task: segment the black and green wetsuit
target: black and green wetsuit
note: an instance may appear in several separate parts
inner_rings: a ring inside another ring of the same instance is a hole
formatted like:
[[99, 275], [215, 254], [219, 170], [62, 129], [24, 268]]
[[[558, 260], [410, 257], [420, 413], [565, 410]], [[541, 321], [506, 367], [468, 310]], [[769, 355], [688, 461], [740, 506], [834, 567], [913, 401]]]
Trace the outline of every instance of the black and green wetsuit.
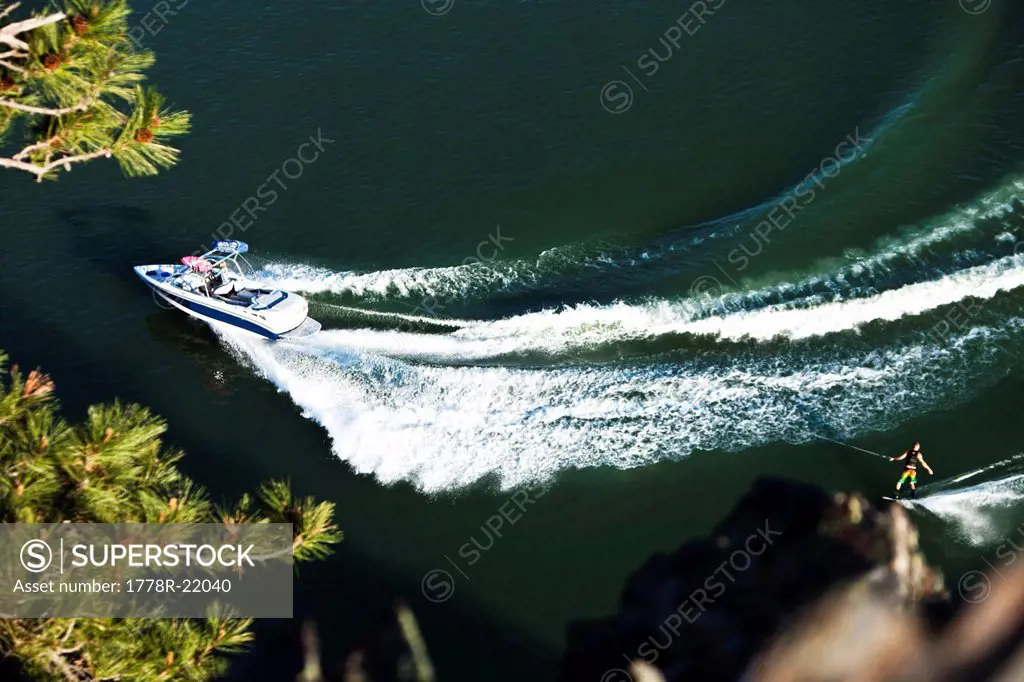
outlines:
[[900, 479], [899, 484], [901, 485], [909, 478], [911, 484], [916, 484], [917, 474], [917, 469], [921, 455], [920, 451], [906, 451], [907, 458], [904, 471]]

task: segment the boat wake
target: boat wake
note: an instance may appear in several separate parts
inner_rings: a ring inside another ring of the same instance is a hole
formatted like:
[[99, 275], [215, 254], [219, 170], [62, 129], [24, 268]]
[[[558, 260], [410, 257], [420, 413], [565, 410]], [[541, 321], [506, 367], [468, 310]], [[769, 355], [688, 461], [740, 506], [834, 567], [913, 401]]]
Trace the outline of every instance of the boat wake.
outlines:
[[[270, 343], [222, 332], [225, 342], [240, 359], [278, 387], [330, 434], [334, 452], [360, 473], [373, 474], [386, 484], [406, 480], [429, 492], [464, 487], [492, 476], [503, 489], [546, 479], [566, 468], [604, 466], [631, 468], [704, 450], [739, 450], [778, 441], [805, 442], [813, 439], [820, 426], [802, 417], [807, 406], [834, 431], [846, 437], [892, 427], [920, 412], [948, 406], [1001, 376], [999, 353], [992, 341], [1005, 332], [994, 329], [979, 329], [949, 342], [961, 350], [956, 354], [944, 345], [922, 343], [900, 348], [863, 350], [823, 357], [797, 351], [763, 357], [755, 352], [734, 353], [728, 362], [671, 362], [633, 366], [586, 366], [545, 368], [461, 367], [415, 363], [381, 354], [379, 345], [368, 350], [364, 331], [323, 333], [304, 343]], [[975, 376], [946, 380], [962, 362], [962, 353], [977, 356]], [[928, 391], [908, 393], [905, 386], [928, 386]]]
[[[960, 404], [1006, 376], [1024, 358], [1024, 248], [1012, 204], [1024, 186], [1016, 179], [972, 208], [960, 209], [954, 227], [907, 233], [902, 241], [878, 245], [876, 253], [776, 284], [685, 298], [580, 304], [484, 321], [373, 311], [372, 302], [395, 292], [478, 296], [503, 288], [532, 285], [538, 273], [522, 263], [355, 274], [272, 263], [261, 274], [284, 289], [354, 296], [354, 306], [330, 304], [344, 325], [300, 341], [269, 343], [220, 332], [225, 343], [240, 360], [278, 387], [329, 433], [335, 454], [358, 471], [389, 483], [409, 480], [424, 491], [440, 491], [490, 480], [506, 488], [547, 479], [568, 468], [641, 466], [702, 451], [735, 451], [776, 442], [807, 443], [823, 426], [843, 440], [897, 426], [915, 416]], [[956, 515], [961, 492], [941, 492], [924, 502], [934, 513]], [[973, 538], [987, 532], [982, 521], [962, 512], [962, 525]], [[1011, 492], [985, 489], [993, 501]], [[912, 280], [893, 279], [896, 272], [911, 272]]]
[[[707, 225], [682, 228], [641, 247], [613, 247], [605, 243], [567, 245], [548, 249], [532, 260], [500, 260], [444, 267], [395, 269], [370, 272], [337, 271], [299, 263], [267, 262], [257, 277], [282, 289], [313, 295], [332, 296], [366, 305], [388, 301], [411, 301], [411, 308], [451, 305], [468, 301], [485, 301], [496, 296], [546, 292], [564, 301], [568, 292], [582, 292], [584, 300], [662, 277], [685, 277], [690, 283], [706, 276], [705, 269], [693, 269], [694, 263], [713, 250], [730, 269], [729, 253], [754, 257], [747, 248], [754, 223], [743, 227], [752, 217], [742, 212]], [[1014, 176], [970, 204], [953, 208], [918, 225], [900, 228], [898, 238], [884, 238], [868, 256], [821, 259], [805, 273], [784, 278], [790, 285], [762, 287], [751, 279], [750, 291], [785, 290], [795, 294], [855, 286], [858, 281], [865, 282], [864, 289], [887, 290], [901, 273], [921, 274], [921, 269], [930, 265], [931, 275], [948, 273], [968, 265], [980, 265], [999, 257], [1024, 253], [1024, 247], [1014, 250], [1015, 243], [1024, 242], [1024, 226], [1016, 215], [1024, 195], [1024, 177]], [[715, 268], [711, 268], [716, 290], [732, 284]], [[760, 205], [751, 215], [760, 217], [765, 207]], [[736, 271], [729, 276], [739, 280], [742, 273]]]
[[[1024, 498], [1024, 473], [1015, 473], [997, 479], [960, 488], [926, 495], [918, 499], [916, 503], [939, 517], [955, 530], [960, 539], [974, 546], [988, 546], [1007, 536], [1016, 526], [1017, 515], [1007, 512], [1018, 506]], [[994, 466], [1007, 465], [1010, 461]], [[980, 471], [971, 473], [977, 475]]]

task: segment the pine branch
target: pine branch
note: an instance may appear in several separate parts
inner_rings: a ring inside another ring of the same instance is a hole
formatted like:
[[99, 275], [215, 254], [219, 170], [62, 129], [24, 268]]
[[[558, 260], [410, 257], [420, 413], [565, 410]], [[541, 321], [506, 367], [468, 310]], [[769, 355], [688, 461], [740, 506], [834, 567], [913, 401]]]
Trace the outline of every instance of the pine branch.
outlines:
[[27, 43], [15, 37], [20, 34], [58, 22], [66, 18], [65, 12], [59, 12], [54, 14], [43, 17], [38, 17], [13, 23], [6, 26], [0, 30], [0, 43], [5, 43], [10, 46], [20, 50], [29, 51], [31, 47]]
[[56, 109], [52, 108], [39, 107], [21, 104], [13, 101], [0, 99], [0, 106], [28, 113], [46, 116], [60, 116], [72, 113], [86, 111], [95, 101], [91, 98], [87, 98], [80, 103], [74, 106]]
[[32, 154], [34, 152], [46, 149], [51, 148], [53, 143], [59, 141], [59, 137], [55, 136], [48, 139], [29, 145], [16, 154], [11, 158], [16, 161], [21, 161]]
[[67, 682], [83, 682], [89, 679], [83, 671], [76, 671], [59, 652], [54, 651], [49, 653], [48, 659], [53, 665], [63, 676]]
[[[64, 10], [12, 23], [0, 29], [0, 48], [4, 43], [14, 48], [0, 53], [0, 146], [6, 133], [20, 131], [30, 136], [20, 150], [0, 156], [0, 167], [33, 173], [37, 180], [48, 179], [78, 163], [99, 158], [115, 158], [127, 177], [153, 175], [178, 163], [180, 151], [166, 142], [171, 137], [186, 134], [190, 128], [189, 112], [164, 109], [164, 99], [152, 88], [143, 87], [146, 70], [155, 62], [151, 51], [132, 49], [128, 35], [129, 8], [125, 0], [64, 0]], [[3, 7], [4, 18], [14, 7]]]
[[[53, 381], [36, 369], [24, 375], [14, 366], [5, 373], [6, 356], [0, 350], [0, 522], [58, 523], [63, 522], [227, 522], [209, 503], [206, 492], [174, 467], [183, 454], [165, 450], [160, 440], [167, 425], [143, 407], [117, 404], [90, 407], [85, 422], [72, 426], [63, 421], [56, 410]], [[185, 682], [210, 682], [227, 667], [227, 655], [239, 653], [252, 641], [251, 620], [211, 611], [201, 619], [19, 619], [0, 613], [0, 655], [17, 657], [33, 679], [80, 682], [144, 680], [181, 680]], [[318, 537], [324, 548], [342, 539], [332, 520], [333, 507], [307, 498], [296, 501], [286, 483], [266, 483], [258, 496], [243, 496], [231, 509], [236, 522], [257, 523], [291, 519], [302, 533]], [[296, 552], [296, 562], [316, 556]]]
[[15, 2], [7, 7], [7, 8], [0, 11], [0, 21], [6, 16], [11, 13], [20, 6], [21, 2]]
[[71, 171], [71, 164], [84, 162], [103, 157], [109, 158], [113, 153], [111, 149], [102, 149], [94, 152], [64, 157], [41, 166], [8, 158], [0, 158], [0, 167], [22, 170], [36, 175], [37, 182], [41, 182], [47, 174], [62, 168], [66, 171]]

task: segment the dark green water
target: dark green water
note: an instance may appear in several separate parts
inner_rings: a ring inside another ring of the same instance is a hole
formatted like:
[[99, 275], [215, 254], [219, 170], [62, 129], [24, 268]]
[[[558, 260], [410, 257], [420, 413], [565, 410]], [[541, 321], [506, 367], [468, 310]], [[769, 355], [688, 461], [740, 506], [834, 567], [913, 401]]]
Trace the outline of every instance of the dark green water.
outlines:
[[[399, 596], [415, 607], [443, 679], [549, 679], [562, 651], [565, 621], [611, 613], [626, 575], [650, 555], [708, 530], [760, 474], [785, 475], [824, 486], [886, 495], [899, 472], [894, 464], [817, 438], [818, 434], [891, 455], [920, 438], [939, 481], [925, 480], [923, 505], [915, 508], [927, 550], [955, 586], [963, 571], [982, 567], [1021, 517], [1024, 474], [1014, 457], [1022, 451], [1024, 280], [1024, 110], [1023, 7], [1000, 0], [975, 15], [951, 1], [723, 3], [702, 25], [687, 17], [687, 3], [462, 3], [435, 17], [419, 3], [354, 3], [319, 9], [291, 4], [234, 9], [195, 0], [145, 42], [159, 53], [153, 80], [196, 119], [179, 167], [155, 179], [126, 181], [112, 165], [91, 164], [41, 188], [8, 171], [0, 179], [0, 345], [23, 365], [41, 365], [53, 374], [72, 418], [92, 402], [118, 397], [147, 404], [171, 423], [170, 441], [188, 451], [186, 469], [217, 494], [232, 495], [269, 476], [290, 476], [299, 491], [336, 501], [346, 540], [335, 559], [301, 572], [298, 616], [316, 618], [336, 662]], [[268, 181], [277, 198], [229, 236], [249, 241], [264, 276], [307, 295], [326, 332], [304, 345], [273, 345], [221, 335], [156, 305], [129, 268], [194, 252]], [[310, 136], [326, 138], [316, 159], [282, 187], [267, 180]], [[294, 649], [291, 624], [263, 624], [264, 654], [241, 674], [251, 680], [265, 660]], [[525, 489], [550, 485], [536, 503], [523, 503]], [[505, 512], [500, 538], [484, 524]]]

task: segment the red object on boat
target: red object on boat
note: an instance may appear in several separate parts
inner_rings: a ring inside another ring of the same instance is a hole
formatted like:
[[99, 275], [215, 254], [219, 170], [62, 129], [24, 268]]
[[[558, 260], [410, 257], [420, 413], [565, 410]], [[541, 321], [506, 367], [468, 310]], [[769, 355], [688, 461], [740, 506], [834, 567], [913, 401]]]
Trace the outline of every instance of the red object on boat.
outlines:
[[201, 273], [207, 272], [213, 268], [213, 263], [201, 257], [195, 256], [186, 256], [181, 258], [181, 262], [187, 266]]

